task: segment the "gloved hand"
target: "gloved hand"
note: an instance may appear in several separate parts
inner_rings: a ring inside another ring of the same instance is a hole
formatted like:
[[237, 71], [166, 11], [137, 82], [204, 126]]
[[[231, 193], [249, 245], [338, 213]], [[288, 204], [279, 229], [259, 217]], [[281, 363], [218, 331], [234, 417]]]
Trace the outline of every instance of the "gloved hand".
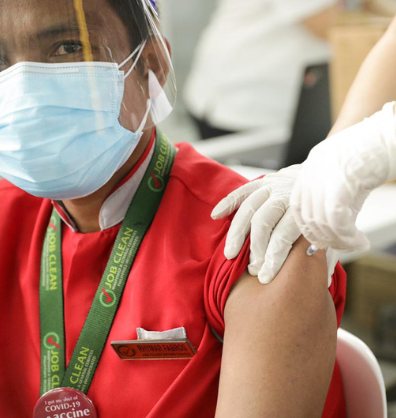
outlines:
[[[294, 243], [301, 234], [293, 218], [289, 204], [289, 197], [301, 168], [301, 165], [294, 165], [249, 183], [232, 192], [215, 207], [212, 213], [212, 219], [218, 219], [227, 216], [239, 208], [232, 222], [227, 236], [224, 254], [229, 259], [236, 257], [242, 247], [247, 235], [251, 229], [250, 263], [248, 269], [250, 274], [258, 277], [261, 283], [270, 283], [279, 271], [287, 257]], [[329, 277], [329, 285], [338, 256], [329, 249], [327, 254]]]
[[357, 250], [365, 250], [369, 248], [369, 241], [363, 233], [357, 230], [355, 223], [358, 214], [369, 193], [389, 179], [396, 178], [396, 103], [392, 102], [385, 105], [381, 111], [353, 126], [330, 137], [313, 148], [307, 159], [304, 163], [291, 197], [291, 204], [294, 217], [300, 230], [308, 240], [319, 248], [331, 248], [348, 251]]

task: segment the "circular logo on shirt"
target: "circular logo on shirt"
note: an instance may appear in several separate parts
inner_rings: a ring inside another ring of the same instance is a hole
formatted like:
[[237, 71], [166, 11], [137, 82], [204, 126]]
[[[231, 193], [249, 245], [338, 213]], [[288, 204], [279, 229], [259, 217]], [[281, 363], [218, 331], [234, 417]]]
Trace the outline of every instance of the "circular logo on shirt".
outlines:
[[116, 297], [115, 293], [111, 290], [109, 289], [105, 289], [105, 287], [103, 287], [102, 290], [102, 292], [100, 296], [100, 302], [105, 308], [112, 307], [116, 302]]
[[90, 399], [83, 393], [77, 390], [70, 388], [58, 388], [49, 391], [40, 398], [35, 407], [33, 413], [33, 418], [75, 418], [80, 417], [97, 418], [97, 413], [95, 407]]
[[58, 334], [54, 332], [50, 332], [44, 336], [43, 343], [46, 349], [51, 350], [57, 349], [60, 350], [61, 348], [60, 344], [59, 346], [60, 340], [59, 336]]
[[151, 172], [151, 176], [148, 181], [148, 185], [150, 189], [154, 192], [161, 192], [164, 188], [164, 181], [161, 177], [157, 175], [153, 172]]

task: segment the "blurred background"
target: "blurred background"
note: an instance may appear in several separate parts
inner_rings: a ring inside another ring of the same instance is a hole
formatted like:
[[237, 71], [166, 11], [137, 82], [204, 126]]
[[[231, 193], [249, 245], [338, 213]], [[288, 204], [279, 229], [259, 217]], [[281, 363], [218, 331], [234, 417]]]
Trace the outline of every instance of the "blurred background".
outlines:
[[199, 140], [199, 135], [188, 115], [182, 96], [187, 77], [191, 68], [193, 58], [200, 36], [208, 24], [216, 5], [215, 0], [200, 0], [199, 3], [187, 2], [180, 0], [160, 0], [159, 3], [163, 31], [170, 43], [172, 52], [172, 59], [177, 80], [178, 95], [175, 107], [171, 115], [161, 126], [171, 140], [175, 142], [193, 142]]
[[[319, 1], [317, 7], [312, 5], [316, 1], [308, 0], [306, 8], [302, 2], [281, 0], [274, 2], [263, 0], [261, 9], [257, 6], [260, 1], [244, 1], [242, 6], [233, 0], [201, 0], [197, 2], [177, 0], [159, 0], [164, 32], [170, 41], [178, 88], [177, 103], [172, 115], [160, 126], [173, 142], [192, 142], [200, 152], [234, 168], [249, 178], [304, 160], [312, 146], [324, 139], [337, 115], [349, 88], [364, 58], [384, 32], [396, 11], [396, 0], [377, 0]], [[368, 344], [379, 360], [386, 384], [389, 404], [389, 417], [396, 417], [396, 209], [396, 184], [388, 184], [373, 192], [358, 220], [360, 228], [370, 237], [373, 246], [369, 253], [354, 253], [342, 256], [342, 261], [349, 277], [347, 304], [342, 327], [350, 331]], [[238, 20], [242, 21], [239, 37], [234, 39], [227, 32], [234, 33]], [[253, 48], [251, 44], [255, 38], [257, 42]], [[242, 27], [245, 21], [252, 23]], [[257, 79], [260, 74], [266, 80]]]

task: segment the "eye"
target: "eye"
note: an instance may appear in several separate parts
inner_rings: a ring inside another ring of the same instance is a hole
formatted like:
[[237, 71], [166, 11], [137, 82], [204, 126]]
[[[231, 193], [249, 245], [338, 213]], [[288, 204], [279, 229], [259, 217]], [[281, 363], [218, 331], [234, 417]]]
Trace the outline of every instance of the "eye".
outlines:
[[60, 56], [73, 54], [81, 52], [83, 48], [81, 43], [76, 41], [67, 41], [69, 42], [64, 42], [58, 45], [57, 44], [57, 48], [54, 53], [55, 56]]

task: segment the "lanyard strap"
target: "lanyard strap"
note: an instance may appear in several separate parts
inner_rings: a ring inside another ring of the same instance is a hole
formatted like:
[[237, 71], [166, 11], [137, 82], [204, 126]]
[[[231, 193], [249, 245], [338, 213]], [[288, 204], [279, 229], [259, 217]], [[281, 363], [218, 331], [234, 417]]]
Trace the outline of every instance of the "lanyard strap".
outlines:
[[168, 181], [176, 152], [175, 147], [159, 132], [155, 146], [154, 153], [148, 168], [127, 212], [118, 234], [107, 265], [69, 364], [65, 372], [65, 345], [64, 326], [61, 241], [61, 220], [54, 208], [46, 234], [41, 259], [40, 292], [41, 373], [41, 395], [57, 387], [70, 387], [87, 393], [98, 364], [115, 316], [126, 282], [139, 247], [158, 209]]

